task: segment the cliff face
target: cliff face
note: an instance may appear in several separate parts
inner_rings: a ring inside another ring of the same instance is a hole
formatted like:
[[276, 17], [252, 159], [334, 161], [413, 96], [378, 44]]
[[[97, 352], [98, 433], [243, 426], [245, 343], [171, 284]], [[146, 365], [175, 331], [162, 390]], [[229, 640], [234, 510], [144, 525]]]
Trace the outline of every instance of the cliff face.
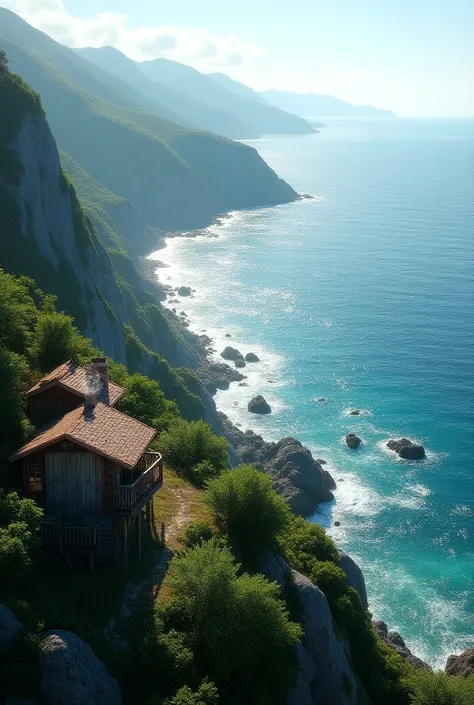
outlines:
[[[51, 282], [41, 281], [52, 275], [58, 284], [61, 280], [59, 299], [76, 299], [73, 308], [79, 312], [82, 308], [88, 315], [77, 315], [84, 320], [83, 331], [101, 348], [121, 361], [125, 359], [124, 341], [117, 326], [117, 319], [123, 319], [124, 314], [122, 298], [114, 277], [103, 275], [111, 270], [110, 258], [87, 224], [78, 222], [80, 216], [74, 194], [62, 172], [56, 145], [44, 115], [25, 114], [14, 140], [7, 146], [21, 164], [21, 175], [17, 183], [11, 184], [3, 173], [1, 180], [3, 192], [15, 203], [18, 217], [15, 227], [7, 230], [5, 242], [13, 257], [13, 249], [17, 251], [16, 260], [23, 263], [22, 274], [37, 274], [37, 264], [33, 259], [46, 260], [50, 265], [42, 276], [35, 277], [39, 285], [47, 284], [46, 290], [51, 290]], [[3, 252], [2, 262], [6, 267], [10, 264], [8, 254]]]

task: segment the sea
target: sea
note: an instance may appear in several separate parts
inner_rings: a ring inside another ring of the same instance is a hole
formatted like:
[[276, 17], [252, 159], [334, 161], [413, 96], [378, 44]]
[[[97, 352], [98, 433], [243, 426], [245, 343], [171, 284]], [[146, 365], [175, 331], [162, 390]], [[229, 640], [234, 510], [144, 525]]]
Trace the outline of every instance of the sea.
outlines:
[[[261, 362], [246, 365], [246, 386], [233, 385], [215, 396], [216, 406], [244, 429], [250, 427], [270, 441], [294, 435], [310, 448], [316, 458], [323, 458], [337, 483], [334, 502], [322, 505], [310, 520], [324, 525], [339, 547], [353, 556], [364, 572], [372, 614], [402, 634], [411, 650], [437, 668], [443, 668], [448, 655], [474, 646], [474, 120], [374, 119], [328, 119], [318, 134], [303, 136], [270, 136], [248, 143], [299, 192], [312, 196], [288, 205], [232, 213], [206, 230], [168, 239], [166, 247], [150, 256], [162, 264], [156, 271], [164, 284], [191, 286], [196, 292], [173, 306], [187, 314], [191, 330], [211, 336], [216, 358], [226, 345], [257, 353]], [[387, 440], [404, 436], [424, 444], [427, 456], [423, 461], [403, 461], [386, 447]], [[262, 393], [273, 408], [269, 416], [254, 416], [246, 410], [249, 399]], [[349, 450], [344, 439], [350, 431], [363, 438], [359, 450]]]

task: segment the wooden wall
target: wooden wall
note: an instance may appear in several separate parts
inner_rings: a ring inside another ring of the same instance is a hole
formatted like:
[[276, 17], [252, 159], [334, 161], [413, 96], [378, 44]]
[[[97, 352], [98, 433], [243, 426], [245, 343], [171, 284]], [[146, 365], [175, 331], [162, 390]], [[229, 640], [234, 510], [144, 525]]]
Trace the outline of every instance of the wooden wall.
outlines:
[[28, 415], [33, 425], [39, 428], [43, 425], [66, 414], [84, 403], [83, 397], [72, 393], [60, 387], [55, 385], [29, 397], [28, 402]]

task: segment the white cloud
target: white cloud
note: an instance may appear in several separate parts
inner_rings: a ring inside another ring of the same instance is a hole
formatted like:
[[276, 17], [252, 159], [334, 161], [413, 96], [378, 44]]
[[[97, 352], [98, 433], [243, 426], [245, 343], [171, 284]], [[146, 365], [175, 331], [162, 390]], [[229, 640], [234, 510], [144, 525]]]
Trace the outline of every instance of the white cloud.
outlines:
[[244, 41], [234, 34], [218, 36], [206, 29], [181, 29], [171, 26], [141, 27], [133, 30], [129, 27], [127, 15], [115, 12], [104, 12], [83, 18], [75, 17], [66, 10], [63, 0], [0, 0], [0, 5], [13, 9], [24, 19], [32, 25], [48, 34], [58, 41], [74, 48], [87, 46], [98, 47], [109, 45], [113, 46], [134, 60], [142, 60], [164, 57], [190, 64], [203, 71], [210, 70], [220, 67], [239, 65], [250, 59], [262, 55], [263, 51], [260, 46]]

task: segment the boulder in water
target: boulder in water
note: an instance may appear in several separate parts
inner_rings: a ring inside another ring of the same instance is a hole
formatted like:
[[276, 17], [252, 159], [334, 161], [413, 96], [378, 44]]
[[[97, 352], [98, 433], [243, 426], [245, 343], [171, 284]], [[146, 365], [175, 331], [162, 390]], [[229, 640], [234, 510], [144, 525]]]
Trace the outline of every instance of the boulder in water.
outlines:
[[245, 355], [245, 360], [248, 362], [259, 362], [260, 360], [258, 356], [254, 353], [252, 352], [250, 352]]
[[242, 368], [246, 367], [246, 362], [242, 359], [237, 359], [234, 364], [236, 368]]
[[359, 416], [361, 415], [361, 411], [358, 409], [353, 409], [355, 410], [351, 410], [349, 413], [350, 416]]
[[387, 447], [391, 450], [396, 452], [402, 459], [419, 460], [425, 458], [425, 450], [422, 445], [414, 443], [410, 440], [406, 438], [397, 439], [392, 439], [387, 442]]
[[241, 352], [238, 350], [230, 346], [227, 346], [221, 353], [221, 357], [227, 360], [235, 361], [240, 359], [243, 360], [243, 356]]
[[355, 434], [351, 433], [346, 435], [346, 442], [349, 448], [354, 449], [358, 449], [361, 443], [361, 439]]
[[248, 404], [248, 411], [255, 414], [270, 414], [272, 410], [268, 403], [262, 395], [258, 395], [250, 400]]
[[191, 287], [185, 286], [180, 286], [177, 291], [178, 295], [183, 296], [191, 296], [192, 292], [192, 291]]

